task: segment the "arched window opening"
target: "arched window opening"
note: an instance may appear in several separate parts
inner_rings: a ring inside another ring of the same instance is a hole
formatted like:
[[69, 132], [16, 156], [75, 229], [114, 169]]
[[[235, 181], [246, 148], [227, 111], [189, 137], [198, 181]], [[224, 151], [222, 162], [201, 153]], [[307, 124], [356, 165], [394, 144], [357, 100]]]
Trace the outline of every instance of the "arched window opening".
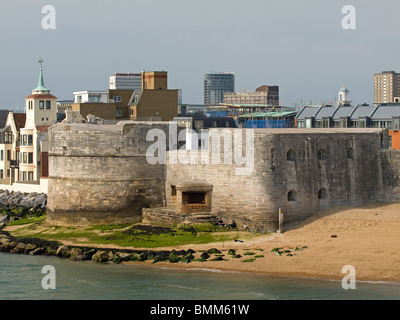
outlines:
[[297, 201], [297, 192], [294, 190], [292, 190], [288, 192], [288, 196], [287, 197], [288, 201], [292, 202]]
[[328, 193], [326, 189], [325, 188], [321, 188], [318, 192], [318, 199], [327, 199], [328, 197]]
[[292, 149], [290, 149], [287, 153], [287, 161], [295, 161], [295, 151]]
[[318, 160], [326, 160], [327, 156], [326, 155], [326, 151], [324, 149], [320, 149], [318, 152]]
[[347, 151], [347, 158], [350, 159], [354, 159], [354, 150], [353, 148], [349, 148]]

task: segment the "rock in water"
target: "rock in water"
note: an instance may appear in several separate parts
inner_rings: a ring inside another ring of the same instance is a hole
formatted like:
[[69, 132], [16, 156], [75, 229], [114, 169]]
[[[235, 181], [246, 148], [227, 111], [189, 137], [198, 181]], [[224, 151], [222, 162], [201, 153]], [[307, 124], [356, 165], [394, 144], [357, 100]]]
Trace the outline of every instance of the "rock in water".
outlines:
[[92, 256], [92, 260], [98, 262], [107, 262], [109, 259], [109, 253], [107, 251], [99, 250]]
[[57, 256], [65, 258], [68, 258], [70, 254], [70, 251], [68, 247], [66, 246], [61, 246], [57, 249], [56, 254]]

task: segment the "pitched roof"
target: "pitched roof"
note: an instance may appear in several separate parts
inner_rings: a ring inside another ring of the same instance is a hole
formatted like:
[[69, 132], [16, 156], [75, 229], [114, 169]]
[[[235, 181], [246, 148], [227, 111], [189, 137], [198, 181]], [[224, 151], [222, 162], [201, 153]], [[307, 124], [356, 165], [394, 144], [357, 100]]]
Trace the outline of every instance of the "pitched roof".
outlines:
[[343, 117], [347, 117], [351, 116], [355, 108], [356, 107], [348, 106], [340, 106], [342, 107], [338, 107], [336, 112], [334, 113], [333, 118], [335, 120], [341, 120], [339, 119]]
[[393, 117], [400, 117], [400, 106], [378, 106], [375, 111], [371, 118], [373, 120], [392, 120]]
[[333, 115], [337, 110], [337, 108], [336, 107], [328, 106], [324, 106], [322, 107], [321, 107], [315, 117], [315, 119], [320, 120], [323, 118], [328, 118], [333, 116]]
[[322, 107], [308, 107], [306, 106], [302, 108], [297, 115], [296, 118], [301, 120], [306, 118], [315, 117], [317, 113], [318, 113], [321, 108]]
[[13, 115], [17, 131], [21, 130], [20, 129], [20, 128], [24, 128], [26, 121], [26, 113], [13, 113]]
[[58, 98], [51, 94], [32, 94], [28, 96], [27, 95], [26, 99], [33, 99], [38, 98], [47, 99]]
[[377, 107], [371, 106], [357, 106], [354, 111], [351, 115], [351, 119], [353, 120], [357, 120], [360, 118], [367, 117], [371, 117], [376, 108]]

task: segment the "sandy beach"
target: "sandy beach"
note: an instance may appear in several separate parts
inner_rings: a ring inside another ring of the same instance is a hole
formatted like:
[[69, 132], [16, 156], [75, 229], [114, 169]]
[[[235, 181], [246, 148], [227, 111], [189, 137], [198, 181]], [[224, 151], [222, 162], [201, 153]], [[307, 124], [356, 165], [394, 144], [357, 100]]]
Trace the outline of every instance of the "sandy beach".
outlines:
[[[341, 280], [346, 274], [342, 273], [342, 268], [347, 265], [353, 266], [356, 271], [356, 279], [363, 281], [391, 281], [400, 282], [400, 204], [391, 204], [376, 203], [354, 208], [336, 208], [321, 212], [294, 226], [280, 234], [276, 233], [258, 238], [253, 241], [235, 242], [201, 245], [191, 245], [166, 249], [187, 249], [200, 250], [215, 247], [225, 254], [227, 261], [192, 262], [188, 264], [161, 262], [149, 265], [156, 267], [177, 268], [199, 268], [256, 273], [279, 276], [332, 279]], [[253, 256], [244, 255], [245, 252], [251, 252], [265, 257], [256, 258], [254, 262], [241, 262]], [[280, 248], [291, 250], [292, 256], [286, 254], [278, 255], [270, 250]], [[232, 259], [227, 253], [227, 249], [235, 249], [237, 254], [243, 255], [241, 259]], [[293, 251], [297, 247], [308, 247], [301, 250]]]

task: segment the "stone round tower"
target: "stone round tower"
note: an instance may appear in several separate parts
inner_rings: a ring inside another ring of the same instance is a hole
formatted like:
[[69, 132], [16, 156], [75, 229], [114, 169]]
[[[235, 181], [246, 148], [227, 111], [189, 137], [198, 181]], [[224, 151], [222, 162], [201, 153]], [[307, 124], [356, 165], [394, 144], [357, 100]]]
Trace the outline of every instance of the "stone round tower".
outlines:
[[148, 148], [155, 141], [146, 141], [146, 135], [150, 129], [157, 128], [168, 132], [168, 122], [139, 122], [127, 121], [112, 125], [102, 125], [79, 123], [60, 123], [50, 128], [49, 133], [50, 144], [49, 157], [49, 170], [47, 216], [47, 221], [52, 224], [59, 225], [82, 225], [131, 223], [141, 221], [143, 208], [164, 206], [164, 178], [165, 164], [150, 164], [146, 158], [146, 152]]

